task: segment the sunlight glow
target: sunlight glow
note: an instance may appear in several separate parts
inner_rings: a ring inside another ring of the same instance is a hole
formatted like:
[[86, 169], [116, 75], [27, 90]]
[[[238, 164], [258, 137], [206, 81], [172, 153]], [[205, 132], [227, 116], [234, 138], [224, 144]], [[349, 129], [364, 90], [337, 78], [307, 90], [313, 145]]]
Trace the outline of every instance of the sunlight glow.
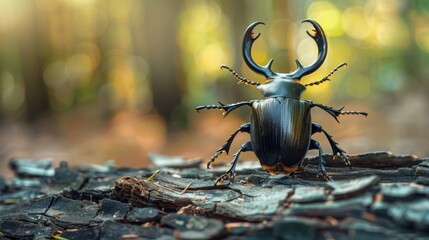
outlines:
[[355, 39], [360, 40], [365, 38], [369, 36], [369, 35], [373, 29], [373, 24], [371, 24], [365, 13], [365, 9], [361, 7], [353, 7], [344, 11], [342, 18], [342, 22], [344, 30], [346, 34]]
[[421, 25], [423, 26], [418, 26], [415, 32], [415, 38], [417, 43], [420, 48], [426, 52], [429, 52], [429, 26], [427, 25]]
[[316, 20], [323, 28], [326, 34], [332, 37], [340, 36], [344, 33], [341, 24], [341, 13], [339, 9], [335, 5], [328, 1], [314, 1], [309, 7], [307, 11], [308, 17]]

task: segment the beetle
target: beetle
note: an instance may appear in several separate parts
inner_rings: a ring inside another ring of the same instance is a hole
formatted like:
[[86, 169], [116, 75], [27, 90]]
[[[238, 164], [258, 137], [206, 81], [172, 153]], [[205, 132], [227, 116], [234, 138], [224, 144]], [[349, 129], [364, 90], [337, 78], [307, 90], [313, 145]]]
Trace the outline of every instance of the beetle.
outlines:
[[308, 150], [318, 150], [318, 162], [317, 177], [322, 176], [325, 181], [332, 181], [332, 179], [326, 172], [323, 159], [323, 152], [319, 142], [310, 137], [316, 133], [324, 133], [332, 149], [334, 157], [341, 157], [345, 164], [351, 168], [351, 164], [348, 157], [345, 153], [321, 125], [312, 122], [310, 110], [314, 107], [319, 107], [331, 115], [337, 122], [340, 115], [354, 114], [367, 116], [367, 112], [355, 111], [343, 111], [343, 107], [336, 109], [307, 100], [300, 99], [307, 86], [314, 86], [330, 80], [329, 77], [340, 68], [346, 65], [344, 62], [335, 68], [326, 76], [320, 80], [306, 84], [300, 84], [301, 78], [314, 72], [322, 65], [327, 55], [327, 42], [325, 34], [320, 25], [314, 19], [306, 19], [301, 22], [309, 22], [313, 27], [313, 33], [306, 32], [316, 43], [318, 51], [317, 59], [308, 66], [304, 66], [296, 59], [297, 69], [290, 73], [275, 73], [271, 68], [273, 62], [272, 58], [265, 67], [258, 64], [252, 58], [251, 49], [254, 42], [261, 34], [254, 35], [253, 29], [264, 22], [253, 22], [245, 31], [242, 44], [242, 52], [245, 63], [253, 71], [266, 77], [266, 81], [262, 83], [251, 81], [241, 76], [226, 65], [222, 65], [220, 69], [227, 69], [240, 83], [257, 87], [264, 99], [246, 101], [230, 104], [226, 104], [198, 106], [195, 110], [210, 109], [221, 109], [225, 117], [232, 111], [242, 106], [249, 106], [252, 111], [250, 122], [241, 125], [215, 153], [207, 164], [208, 170], [217, 157], [224, 152], [228, 154], [232, 143], [236, 135], [240, 132], [249, 133], [251, 140], [245, 143], [241, 147], [234, 155], [229, 169], [215, 180], [215, 185], [219, 185], [223, 180], [234, 178], [236, 165], [241, 152], [253, 151], [257, 157], [263, 169], [272, 174], [284, 173], [291, 174], [299, 169]]

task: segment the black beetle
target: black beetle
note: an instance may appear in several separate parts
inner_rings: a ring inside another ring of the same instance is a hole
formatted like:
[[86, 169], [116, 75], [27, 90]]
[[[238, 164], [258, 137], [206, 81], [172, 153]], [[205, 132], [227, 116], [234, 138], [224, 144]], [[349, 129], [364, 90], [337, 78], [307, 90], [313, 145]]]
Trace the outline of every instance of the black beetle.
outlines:
[[259, 160], [263, 168], [271, 174], [286, 173], [292, 173], [299, 169], [308, 150], [316, 149], [319, 151], [317, 176], [322, 176], [327, 182], [333, 179], [325, 172], [322, 149], [316, 140], [311, 139], [312, 134], [323, 132], [331, 145], [334, 155], [342, 158], [346, 165], [351, 167], [351, 163], [345, 153], [325, 130], [318, 124], [311, 122], [310, 108], [319, 107], [327, 112], [338, 121], [337, 116], [344, 114], [359, 114], [367, 116], [367, 112], [351, 111], [342, 111], [344, 107], [338, 109], [300, 99], [307, 86], [317, 85], [325, 81], [329, 81], [329, 77], [337, 70], [347, 63], [342, 63], [321, 80], [304, 85], [299, 82], [301, 78], [316, 71], [323, 63], [327, 54], [327, 42], [325, 34], [319, 24], [311, 19], [307, 19], [302, 22], [309, 22], [314, 26], [313, 34], [306, 32], [316, 42], [318, 50], [318, 58], [308, 66], [302, 66], [300, 62], [296, 59], [297, 69], [291, 73], [276, 73], [271, 70], [272, 58], [266, 66], [260, 66], [252, 59], [251, 50], [253, 43], [261, 34], [254, 35], [253, 30], [257, 25], [265, 23], [259, 22], [252, 23], [245, 32], [242, 45], [242, 51], [244, 60], [250, 69], [265, 76], [267, 80], [263, 83], [254, 82], [240, 76], [232, 69], [224, 65], [220, 68], [229, 70], [241, 83], [257, 87], [263, 96], [263, 100], [253, 100], [230, 104], [209, 105], [196, 107], [197, 111], [204, 109], [222, 109], [225, 116], [233, 110], [242, 106], [250, 106], [252, 110], [251, 122], [244, 124], [232, 134], [225, 144], [218, 149], [207, 164], [208, 169], [218, 156], [224, 152], [228, 154], [232, 141], [239, 132], [245, 132], [250, 133], [251, 141], [244, 143], [235, 154], [230, 167], [223, 175], [216, 179], [215, 185], [220, 184], [223, 180], [234, 177], [236, 164], [241, 152], [253, 151]]

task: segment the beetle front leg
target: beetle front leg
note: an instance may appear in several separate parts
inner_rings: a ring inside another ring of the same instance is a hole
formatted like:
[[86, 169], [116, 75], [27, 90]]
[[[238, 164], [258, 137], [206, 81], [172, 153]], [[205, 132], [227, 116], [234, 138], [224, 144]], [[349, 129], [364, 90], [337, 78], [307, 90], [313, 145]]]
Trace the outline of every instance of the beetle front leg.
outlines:
[[316, 149], [320, 150], [319, 151], [319, 157], [318, 155], [319, 160], [319, 163], [317, 173], [318, 178], [320, 176], [322, 176], [323, 177], [325, 181], [333, 181], [333, 180], [326, 172], [324, 165], [323, 156], [323, 152], [321, 147], [319, 143], [315, 140], [311, 139], [310, 143], [309, 150]]
[[242, 125], [241, 124], [240, 128], [235, 131], [226, 142], [225, 144], [218, 149], [217, 149], [215, 153], [211, 158], [207, 164], [207, 168], [209, 169], [211, 165], [215, 160], [218, 156], [219, 156], [224, 152], [228, 155], [230, 147], [236, 135], [240, 132], [245, 132], [250, 133], [250, 123], [247, 123]]
[[244, 143], [241, 147], [234, 155], [234, 157], [232, 161], [231, 162], [231, 166], [226, 172], [216, 179], [215, 183], [215, 187], [216, 186], [220, 184], [226, 179], [230, 178], [232, 181], [233, 177], [234, 179], [235, 173], [236, 164], [241, 152], [252, 151], [253, 151], [253, 147], [251, 141]]
[[252, 105], [254, 101], [244, 101], [242, 102], [231, 104], [226, 105], [220, 102], [219, 101], [219, 105], [211, 105], [199, 106], [196, 108], [197, 112], [198, 112], [203, 109], [219, 109], [223, 110], [223, 114], [225, 118], [229, 113], [235, 109], [245, 105], [250, 106]]
[[345, 155], [346, 152], [338, 146], [338, 143], [333, 140], [332, 136], [325, 131], [320, 124], [314, 123], [312, 123], [312, 136], [314, 133], [318, 133], [323, 132], [329, 142], [333, 152], [333, 158], [340, 157], [344, 162], [346, 166], [352, 167], [350, 160], [349, 162], [349, 157]]

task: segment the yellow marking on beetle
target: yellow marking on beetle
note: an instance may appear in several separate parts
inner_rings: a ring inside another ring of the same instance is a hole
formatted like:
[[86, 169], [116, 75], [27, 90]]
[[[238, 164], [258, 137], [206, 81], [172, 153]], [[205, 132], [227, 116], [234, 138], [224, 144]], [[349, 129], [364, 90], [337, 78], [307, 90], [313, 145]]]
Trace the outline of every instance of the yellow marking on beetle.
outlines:
[[278, 164], [272, 166], [262, 165], [262, 168], [268, 172], [268, 173], [272, 174], [276, 174], [283, 173], [288, 174], [296, 171], [300, 169], [300, 165], [294, 166], [284, 166], [284, 165], [280, 163], [276, 163]]

